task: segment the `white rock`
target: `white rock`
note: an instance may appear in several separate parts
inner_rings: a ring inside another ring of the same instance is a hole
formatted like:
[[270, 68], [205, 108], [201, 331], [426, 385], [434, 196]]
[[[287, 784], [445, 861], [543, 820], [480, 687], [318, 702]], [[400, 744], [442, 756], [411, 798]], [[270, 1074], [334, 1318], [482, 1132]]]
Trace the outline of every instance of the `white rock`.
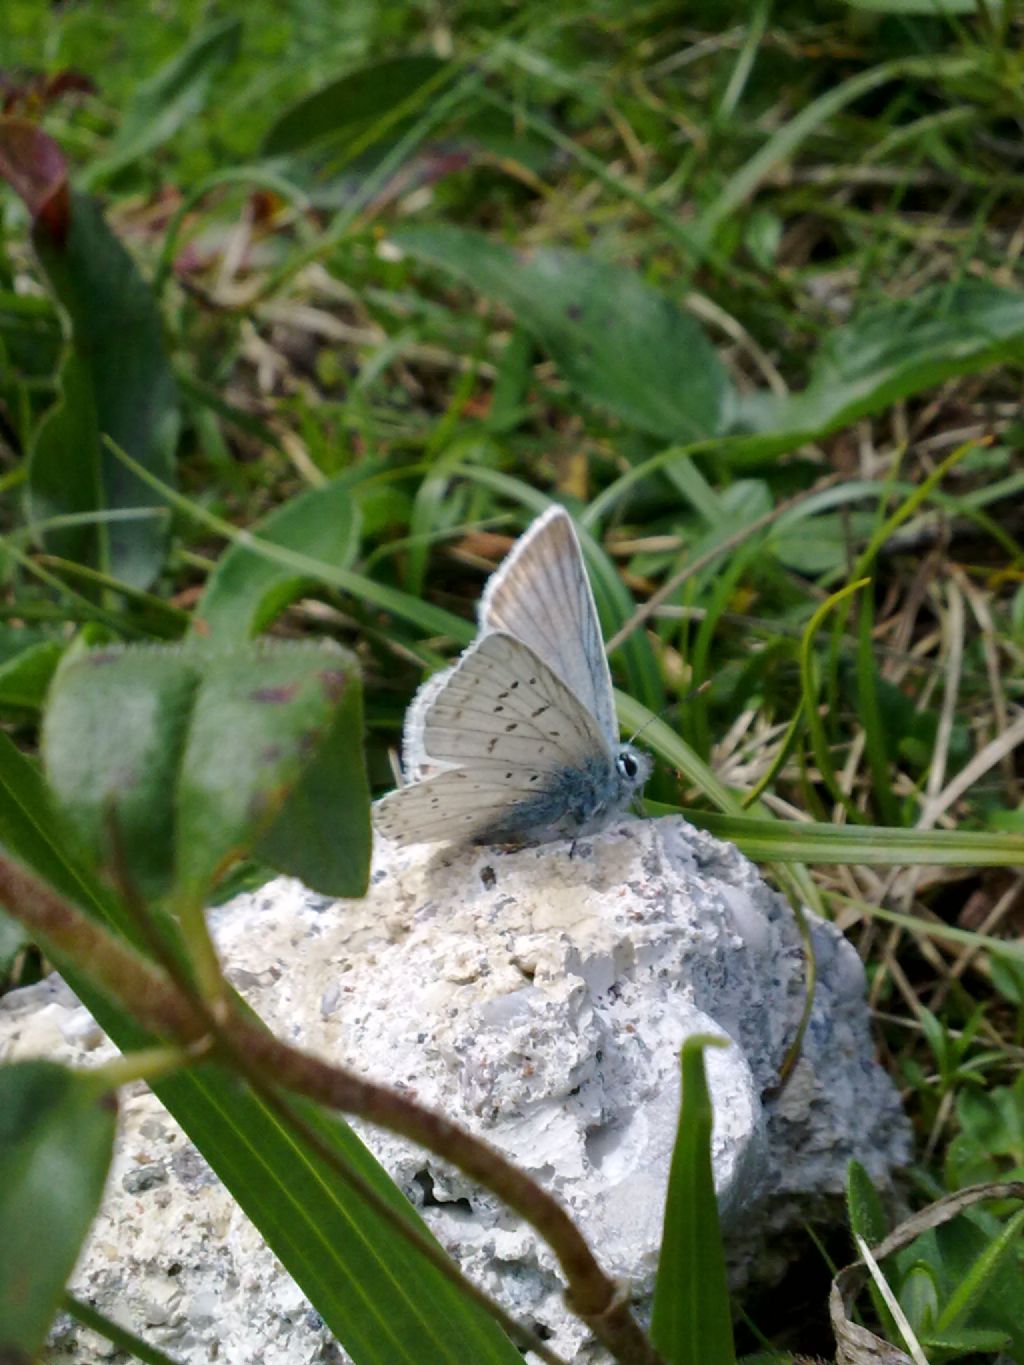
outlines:
[[[720, 1034], [733, 1045], [707, 1054], [715, 1110], [714, 1167], [735, 1282], [779, 1270], [785, 1231], [835, 1205], [852, 1155], [883, 1185], [908, 1155], [909, 1135], [892, 1085], [873, 1059], [860, 960], [835, 929], [811, 917], [820, 979], [800, 1062], [781, 1093], [774, 1089], [803, 1004], [803, 957], [791, 910], [738, 852], [674, 818], [626, 822], [569, 850], [561, 843], [515, 852], [379, 847], [367, 899], [335, 904], [281, 879], [212, 913], [228, 975], [278, 1034], [416, 1095], [498, 1146], [559, 1195], [584, 1229], [608, 1270], [631, 1281], [640, 1297], [650, 1290], [678, 1106], [678, 1049], [695, 1032]], [[142, 1334], [186, 1361], [261, 1362], [272, 1365], [328, 1359], [322, 1326], [189, 1143], [150, 1095], [128, 1099], [113, 1179], [74, 1287], [105, 1310], [122, 1301]], [[361, 1125], [363, 1136], [470, 1275], [522, 1317], [547, 1326], [553, 1349], [580, 1362], [602, 1360], [564, 1309], [552, 1256], [532, 1234], [456, 1171], [389, 1134]], [[0, 1001], [0, 1048], [24, 1056], [26, 1036], [44, 1042], [50, 1055], [82, 1059], [82, 1040], [50, 1021], [42, 1031], [32, 1021], [59, 1006], [33, 988], [36, 998]], [[89, 1361], [75, 1329], [64, 1323], [54, 1361]], [[87, 1055], [90, 1062], [109, 1054], [107, 1044]]]

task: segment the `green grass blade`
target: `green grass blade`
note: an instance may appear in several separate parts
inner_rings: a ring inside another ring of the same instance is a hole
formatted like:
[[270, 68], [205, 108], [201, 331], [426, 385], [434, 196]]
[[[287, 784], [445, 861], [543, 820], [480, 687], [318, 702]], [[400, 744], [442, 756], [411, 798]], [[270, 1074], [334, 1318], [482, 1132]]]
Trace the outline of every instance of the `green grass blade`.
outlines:
[[[488, 1365], [518, 1365], [522, 1357], [482, 1310], [466, 1302], [456, 1289], [338, 1178], [331, 1168], [284, 1127], [271, 1111], [220, 1068], [205, 1065], [167, 1078], [153, 1086], [160, 1099], [191, 1137], [357, 1365], [463, 1365], [470, 1360]], [[58, 825], [37, 771], [0, 735], [0, 844], [66, 894], [130, 937], [132, 927], [102, 889], [69, 860], [56, 833]], [[413, 1209], [346, 1125], [308, 1104], [296, 1106], [347, 1163], [402, 1215], [418, 1225]], [[63, 976], [122, 1050], [135, 1049], [152, 1043], [119, 1008], [97, 992], [71, 964], [58, 961]]]
[[922, 832], [917, 830], [864, 825], [846, 826], [812, 822], [794, 822], [681, 808], [647, 801], [650, 814], [681, 813], [693, 824], [719, 837], [736, 843], [752, 860], [800, 863], [879, 866], [931, 865], [956, 867], [1017, 866], [1024, 863], [1024, 836], [1000, 832], [951, 830]]
[[713, 1112], [704, 1065], [704, 1048], [729, 1046], [721, 1037], [695, 1035], [685, 1040], [681, 1053], [682, 1095], [678, 1130], [672, 1159], [652, 1317], [652, 1341], [669, 1365], [735, 1365], [728, 1287], [711, 1160]]
[[151, 475], [122, 450], [114, 448], [117, 458], [153, 488], [174, 507], [236, 544], [297, 575], [326, 583], [373, 607], [384, 610], [415, 625], [426, 634], [448, 636], [463, 644], [469, 643], [476, 633], [473, 624], [427, 602], [353, 571], [329, 564], [284, 546], [265, 541], [209, 512]]

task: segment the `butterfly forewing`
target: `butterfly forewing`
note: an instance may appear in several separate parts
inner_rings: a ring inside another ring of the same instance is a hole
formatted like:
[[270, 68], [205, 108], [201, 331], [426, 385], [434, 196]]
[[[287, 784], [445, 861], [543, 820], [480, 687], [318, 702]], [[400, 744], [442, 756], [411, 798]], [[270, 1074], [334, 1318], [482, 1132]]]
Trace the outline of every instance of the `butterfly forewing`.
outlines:
[[483, 629], [505, 632], [526, 644], [562, 681], [579, 703], [594, 719], [607, 746], [613, 747], [618, 737], [610, 679], [597, 612], [577, 537], [567, 512], [555, 506], [537, 520], [493, 576], [481, 602], [480, 619]]
[[584, 706], [528, 645], [502, 632], [492, 632], [481, 637], [463, 656], [433, 700], [424, 720], [423, 748], [428, 758], [470, 769], [506, 768], [536, 774], [554, 773], [570, 768], [581, 768], [597, 759], [612, 760], [608, 747]]

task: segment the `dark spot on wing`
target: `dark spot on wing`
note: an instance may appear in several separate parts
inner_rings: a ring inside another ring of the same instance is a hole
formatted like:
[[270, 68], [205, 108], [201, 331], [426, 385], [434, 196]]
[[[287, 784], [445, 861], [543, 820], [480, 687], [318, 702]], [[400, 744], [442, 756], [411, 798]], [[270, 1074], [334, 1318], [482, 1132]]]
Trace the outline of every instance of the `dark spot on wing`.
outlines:
[[518, 722], [513, 722], [506, 725], [505, 730], [506, 734], [516, 730], [518, 727]]
[[550, 709], [549, 705], [543, 705], [530, 714], [532, 718], [536, 718], [542, 715], [546, 710]]

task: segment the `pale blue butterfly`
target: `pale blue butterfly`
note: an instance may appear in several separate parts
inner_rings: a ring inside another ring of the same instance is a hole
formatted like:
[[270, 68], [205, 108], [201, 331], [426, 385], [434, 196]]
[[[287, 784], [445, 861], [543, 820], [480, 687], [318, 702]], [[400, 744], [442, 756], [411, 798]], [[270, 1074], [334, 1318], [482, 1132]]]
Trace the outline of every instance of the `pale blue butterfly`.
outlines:
[[436, 842], [518, 844], [573, 838], [598, 830], [630, 803], [650, 774], [651, 758], [618, 739], [611, 683], [594, 599], [571, 518], [561, 507], [552, 507], [533, 523], [489, 581], [479, 606], [479, 636], [453, 665], [422, 685], [407, 713], [403, 739], [405, 785], [376, 803], [377, 828], [399, 843]]

